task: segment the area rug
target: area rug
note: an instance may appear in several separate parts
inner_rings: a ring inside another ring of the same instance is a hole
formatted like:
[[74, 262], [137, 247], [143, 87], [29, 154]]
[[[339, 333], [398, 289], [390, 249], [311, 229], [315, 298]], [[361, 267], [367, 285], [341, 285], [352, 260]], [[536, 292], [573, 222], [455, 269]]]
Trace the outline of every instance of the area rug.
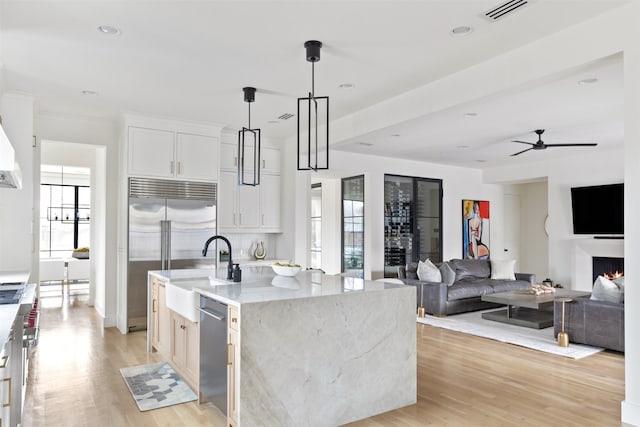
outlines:
[[158, 363], [121, 368], [120, 371], [140, 411], [145, 411], [187, 402], [193, 401], [197, 399], [196, 395], [171, 367], [167, 362]]
[[423, 318], [417, 317], [417, 322], [433, 326], [470, 334], [525, 347], [574, 359], [580, 359], [602, 351], [602, 348], [570, 343], [569, 347], [561, 347], [557, 345], [553, 335], [553, 327], [538, 330], [482, 319], [481, 312], [472, 312], [453, 315], [442, 318], [427, 315]]

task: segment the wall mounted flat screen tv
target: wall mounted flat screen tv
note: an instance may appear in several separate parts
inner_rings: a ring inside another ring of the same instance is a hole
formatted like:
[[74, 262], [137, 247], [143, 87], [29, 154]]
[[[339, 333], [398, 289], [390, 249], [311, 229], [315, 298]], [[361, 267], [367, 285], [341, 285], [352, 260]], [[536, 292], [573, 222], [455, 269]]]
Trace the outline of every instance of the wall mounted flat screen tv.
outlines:
[[574, 234], [604, 235], [624, 235], [624, 184], [618, 184], [571, 188], [572, 213], [573, 221], [573, 230]]

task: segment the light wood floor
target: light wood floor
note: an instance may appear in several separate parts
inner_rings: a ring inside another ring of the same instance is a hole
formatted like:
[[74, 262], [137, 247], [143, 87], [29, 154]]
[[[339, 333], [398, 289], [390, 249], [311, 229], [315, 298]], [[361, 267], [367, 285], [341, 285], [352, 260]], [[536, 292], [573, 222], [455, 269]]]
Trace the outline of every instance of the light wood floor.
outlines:
[[[575, 426], [620, 426], [620, 403], [624, 397], [624, 356], [607, 351], [578, 361], [468, 335], [417, 324], [418, 348], [418, 404], [351, 424], [354, 426]], [[33, 356], [25, 406], [24, 426], [226, 426], [225, 421], [213, 406], [190, 403], [144, 412], [139, 412], [119, 372], [121, 367], [160, 361], [159, 355], [145, 353], [145, 332], [123, 335], [113, 328], [102, 330], [99, 319], [80, 297], [42, 298], [40, 343]]]

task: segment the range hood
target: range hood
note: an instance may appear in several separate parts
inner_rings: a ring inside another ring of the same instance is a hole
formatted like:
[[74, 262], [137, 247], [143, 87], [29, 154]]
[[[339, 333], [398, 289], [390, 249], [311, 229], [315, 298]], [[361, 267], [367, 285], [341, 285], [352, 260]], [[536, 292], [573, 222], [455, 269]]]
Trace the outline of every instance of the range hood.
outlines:
[[20, 189], [22, 185], [22, 178], [20, 168], [15, 159], [15, 151], [6, 134], [0, 122], [0, 188], [13, 188]]

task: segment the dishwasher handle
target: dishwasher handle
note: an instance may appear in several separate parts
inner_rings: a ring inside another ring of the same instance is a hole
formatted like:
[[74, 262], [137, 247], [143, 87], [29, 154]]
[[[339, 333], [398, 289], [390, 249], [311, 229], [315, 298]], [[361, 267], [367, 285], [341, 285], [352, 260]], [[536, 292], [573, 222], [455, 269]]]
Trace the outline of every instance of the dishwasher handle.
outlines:
[[198, 308], [199, 311], [204, 314], [214, 318], [215, 319], [220, 321], [224, 321], [225, 319], [225, 317], [205, 308]]

